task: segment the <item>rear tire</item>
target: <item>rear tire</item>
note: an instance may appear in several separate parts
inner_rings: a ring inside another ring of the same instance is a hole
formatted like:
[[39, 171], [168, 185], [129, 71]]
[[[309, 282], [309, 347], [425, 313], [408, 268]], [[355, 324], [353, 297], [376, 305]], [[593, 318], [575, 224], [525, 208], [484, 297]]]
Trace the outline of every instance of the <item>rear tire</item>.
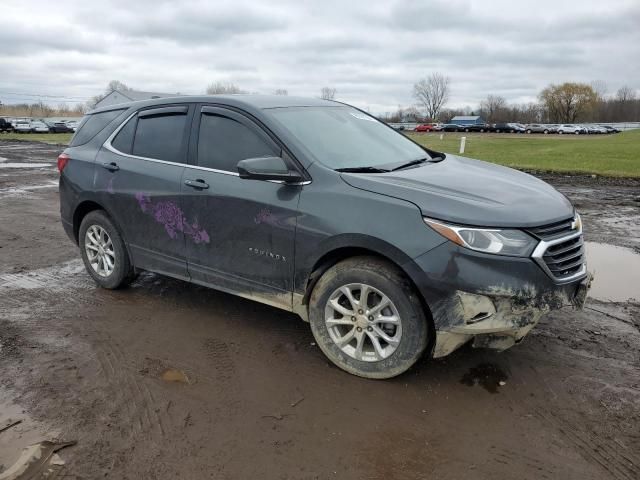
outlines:
[[[313, 289], [309, 302], [309, 317], [312, 332], [320, 349], [339, 368], [357, 376], [374, 379], [386, 379], [402, 374], [417, 362], [423, 354], [430, 340], [428, 319], [418, 295], [407, 277], [393, 264], [378, 258], [362, 256], [348, 259], [338, 263], [325, 272]], [[363, 291], [367, 291], [366, 300], [361, 304]]]
[[124, 242], [120, 234], [108, 215], [103, 210], [95, 210], [88, 213], [82, 220], [79, 231], [79, 244], [84, 264], [87, 271], [99, 286], [108, 289], [117, 289], [128, 285], [135, 277], [135, 272], [132, 265]]

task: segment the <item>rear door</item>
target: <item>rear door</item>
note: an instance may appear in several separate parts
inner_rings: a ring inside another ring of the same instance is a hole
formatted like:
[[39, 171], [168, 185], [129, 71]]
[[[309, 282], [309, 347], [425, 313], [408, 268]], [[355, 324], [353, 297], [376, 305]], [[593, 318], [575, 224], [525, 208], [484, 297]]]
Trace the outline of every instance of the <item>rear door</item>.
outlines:
[[185, 220], [181, 203], [181, 180], [187, 156], [188, 138], [192, 107], [183, 104], [160, 106], [141, 110], [130, 117], [108, 140], [96, 159], [95, 189], [101, 195], [103, 203], [122, 230], [134, 263], [137, 267], [186, 279], [188, 278], [185, 255], [184, 224]]
[[281, 155], [281, 148], [260, 126], [239, 112], [212, 106], [201, 106], [195, 114], [191, 147], [191, 164], [185, 167], [182, 185], [185, 216], [188, 220], [184, 230], [189, 274], [194, 281], [287, 309], [291, 308], [295, 232], [298, 201], [302, 186], [279, 183], [271, 181], [246, 180], [239, 177], [236, 166], [239, 160], [255, 157]]

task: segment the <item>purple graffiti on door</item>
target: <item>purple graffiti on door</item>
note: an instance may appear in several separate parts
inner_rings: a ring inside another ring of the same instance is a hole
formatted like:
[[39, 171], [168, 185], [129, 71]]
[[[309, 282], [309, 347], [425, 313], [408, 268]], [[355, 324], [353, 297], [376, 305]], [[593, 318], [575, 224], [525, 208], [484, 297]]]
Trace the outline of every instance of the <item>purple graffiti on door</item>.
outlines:
[[175, 202], [169, 201], [152, 201], [149, 196], [140, 192], [136, 192], [135, 197], [142, 212], [149, 214], [159, 223], [163, 225], [170, 238], [176, 239], [178, 232], [182, 232], [193, 240], [197, 244], [210, 242], [210, 238], [207, 232], [199, 226], [197, 220], [191, 223], [187, 221], [182, 210]]

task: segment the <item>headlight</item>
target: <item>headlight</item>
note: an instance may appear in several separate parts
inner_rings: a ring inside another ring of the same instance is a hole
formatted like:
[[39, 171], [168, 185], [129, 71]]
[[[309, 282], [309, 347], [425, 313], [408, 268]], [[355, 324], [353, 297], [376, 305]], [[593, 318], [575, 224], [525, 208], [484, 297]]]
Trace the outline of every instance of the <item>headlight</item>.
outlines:
[[441, 222], [426, 218], [423, 218], [426, 224], [445, 237], [458, 245], [474, 250], [486, 253], [514, 256], [527, 257], [531, 255], [538, 242], [532, 237], [522, 231], [513, 229], [486, 229], [467, 227], [445, 224]]

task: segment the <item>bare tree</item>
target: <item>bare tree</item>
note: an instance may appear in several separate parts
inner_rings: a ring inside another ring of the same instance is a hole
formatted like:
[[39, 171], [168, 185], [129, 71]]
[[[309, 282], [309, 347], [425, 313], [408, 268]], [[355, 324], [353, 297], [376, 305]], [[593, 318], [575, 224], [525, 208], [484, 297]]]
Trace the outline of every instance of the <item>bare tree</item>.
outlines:
[[113, 80], [111, 81], [110, 81], [106, 89], [105, 94], [108, 94], [114, 91], [122, 91], [124, 92], [133, 90], [129, 86], [122, 82], [118, 80]]
[[497, 95], [489, 94], [485, 100], [481, 102], [480, 106], [483, 113], [486, 117], [486, 122], [493, 123], [498, 121], [502, 121], [501, 114], [505, 109], [507, 103], [505, 98]]
[[590, 85], [593, 90], [596, 94], [598, 98], [599, 101], [603, 101], [608, 91], [608, 86], [606, 82], [602, 80], [594, 80], [596, 81], [592, 81]]
[[215, 82], [210, 84], [209, 84], [206, 90], [206, 94], [210, 95], [221, 94], [241, 94], [248, 93], [236, 85], [230, 82], [226, 83], [222, 82]]
[[274, 93], [276, 95], [281, 95], [286, 96], [288, 95], [288, 91], [285, 89], [276, 89]]
[[616, 100], [623, 103], [625, 102], [634, 101], [636, 98], [636, 94], [635, 90], [630, 87], [625, 85], [618, 90], [616, 94]]
[[321, 98], [327, 100], [335, 100], [336, 90], [335, 88], [327, 87], [323, 87], [321, 90]]
[[413, 88], [413, 95], [424, 110], [428, 118], [433, 121], [438, 117], [438, 115], [448, 100], [450, 95], [450, 79], [442, 74], [437, 72], [416, 83]]

